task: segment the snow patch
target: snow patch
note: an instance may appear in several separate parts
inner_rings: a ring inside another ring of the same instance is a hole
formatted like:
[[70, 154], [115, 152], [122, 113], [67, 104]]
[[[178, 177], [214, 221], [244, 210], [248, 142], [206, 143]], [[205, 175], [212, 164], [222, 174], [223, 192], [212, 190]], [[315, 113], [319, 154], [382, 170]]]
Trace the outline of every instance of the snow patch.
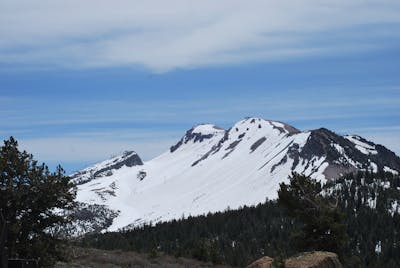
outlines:
[[371, 168], [374, 173], [377, 173], [378, 171], [378, 167], [376, 163], [372, 162], [371, 161], [370, 166]]
[[375, 247], [375, 252], [378, 254], [380, 254], [382, 250], [381, 249], [381, 241], [378, 241], [378, 242]]
[[193, 128], [193, 129], [192, 133], [196, 133], [204, 135], [212, 135], [218, 133], [220, 133], [226, 131], [212, 124], [202, 124]]
[[395, 170], [390, 168], [391, 167], [384, 166], [383, 170], [386, 172], [389, 172], [395, 175], [398, 175], [399, 173], [399, 172]]
[[356, 149], [360, 151], [362, 153], [367, 155], [372, 154], [376, 154], [378, 153], [376, 150], [375, 146], [373, 146], [364, 142], [361, 141], [359, 136], [351, 135], [353, 136], [343, 136], [350, 141], [354, 144], [355, 144]]

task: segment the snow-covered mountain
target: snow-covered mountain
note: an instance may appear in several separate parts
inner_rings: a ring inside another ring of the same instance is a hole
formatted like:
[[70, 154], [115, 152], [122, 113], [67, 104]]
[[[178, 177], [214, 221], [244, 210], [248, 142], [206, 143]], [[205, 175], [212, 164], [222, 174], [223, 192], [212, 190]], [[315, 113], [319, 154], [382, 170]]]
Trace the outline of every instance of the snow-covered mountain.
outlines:
[[168, 151], [149, 161], [143, 162], [135, 152], [126, 152], [122, 155], [95, 165], [72, 175], [78, 185], [77, 200], [83, 203], [100, 206], [115, 212], [113, 219], [105, 228], [110, 231], [126, 227], [131, 227], [146, 223], [172, 220], [186, 216], [237, 208], [244, 205], [253, 205], [276, 197], [280, 182], [288, 182], [287, 178], [293, 171], [311, 176], [322, 181], [336, 178], [344, 173], [367, 169], [375, 171], [379, 169], [395, 173], [400, 172], [400, 158], [381, 145], [377, 145], [358, 136], [340, 136], [324, 128], [302, 132], [288, 124], [257, 118], [245, 118], [227, 130], [208, 124], [199, 125], [191, 129]]

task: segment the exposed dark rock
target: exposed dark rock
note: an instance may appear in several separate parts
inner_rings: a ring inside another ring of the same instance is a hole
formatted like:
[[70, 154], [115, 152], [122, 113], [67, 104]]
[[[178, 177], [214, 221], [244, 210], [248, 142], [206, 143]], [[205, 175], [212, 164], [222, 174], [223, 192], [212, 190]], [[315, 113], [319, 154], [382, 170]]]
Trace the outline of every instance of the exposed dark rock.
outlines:
[[268, 161], [259, 168], [258, 170], [260, 170], [266, 166], [267, 165], [281, 153], [293, 144], [293, 141], [292, 141], [281, 150], [277, 153]]
[[200, 133], [194, 133], [193, 130], [195, 129], [191, 128], [193, 129], [188, 130], [185, 135], [178, 143], [173, 146], [170, 147], [170, 151], [171, 153], [175, 151], [181, 146], [184, 144], [185, 144], [191, 140], [193, 140], [193, 142], [201, 142], [206, 139], [209, 139], [213, 137], [213, 134], [209, 134], [205, 135]]
[[[344, 137], [337, 134], [325, 128], [321, 128], [312, 131], [305, 145], [300, 152], [294, 147], [289, 149], [289, 155], [293, 160], [294, 158], [293, 169], [297, 166], [300, 158], [307, 160], [310, 160], [314, 157], [325, 157], [327, 161], [330, 165], [324, 173], [328, 178], [334, 178], [347, 172], [353, 172], [360, 169], [366, 170], [370, 169], [370, 163], [373, 162], [377, 165], [378, 169], [383, 169], [384, 165], [390, 167], [393, 169], [400, 170], [400, 158], [392, 152], [381, 145], [377, 145], [362, 138], [358, 139], [361, 141], [371, 146], [374, 146], [378, 154], [365, 154], [357, 149], [354, 143]], [[357, 163], [357, 167], [354, 167], [345, 156], [351, 159], [355, 163]], [[344, 151], [340, 151], [334, 146], [340, 146]]]
[[141, 182], [147, 175], [147, 173], [146, 172], [142, 170], [143, 171], [139, 171], [137, 175], [137, 177]]
[[[301, 148], [296, 142], [289, 145], [287, 156], [294, 160], [291, 169], [294, 170], [300, 164], [304, 165], [303, 169], [306, 170], [311, 166], [315, 166], [315, 161], [322, 157], [324, 157], [329, 166], [325, 169], [324, 174], [328, 179], [332, 178], [336, 178], [343, 174], [360, 170], [367, 170], [371, 169], [371, 162], [375, 163], [380, 170], [386, 166], [396, 170], [400, 170], [400, 158], [392, 152], [381, 145], [377, 145], [360, 137], [357, 137], [358, 140], [366, 144], [375, 148], [378, 154], [366, 154], [357, 149], [356, 145], [348, 139], [324, 128], [311, 131], [305, 145]], [[271, 168], [271, 173], [278, 166], [287, 162], [288, 158], [284, 156], [280, 162], [276, 164]], [[315, 167], [312, 172], [318, 171], [318, 167]], [[268, 160], [261, 168], [269, 163]]]
[[251, 152], [254, 152], [261, 144], [265, 142], [267, 138], [266, 137], [262, 137], [253, 144], [252, 144], [250, 148]]
[[[178, 143], [170, 147], [170, 151], [171, 153], [175, 151], [181, 146], [184, 144], [188, 143], [189, 141], [193, 140], [193, 142], [201, 142], [205, 140], [205, 139], [209, 139], [213, 137], [215, 135], [211, 134], [205, 134], [194, 132], [193, 132], [195, 128], [191, 128], [191, 129], [187, 131], [185, 135], [178, 141]], [[223, 130], [223, 129], [216, 126], [212, 126], [217, 130]]]
[[286, 133], [286, 132], [290, 135], [296, 134], [301, 132], [299, 130], [292, 126], [288, 124], [282, 122], [277, 122], [283, 125], [283, 127], [277, 126], [274, 124], [272, 123], [278, 121], [274, 121], [268, 120], [268, 121], [272, 126], [274, 129], [278, 129], [280, 132], [281, 133]]
[[277, 167], [280, 165], [282, 165], [286, 163], [287, 161], [287, 155], [285, 155], [278, 163], [272, 166], [270, 172], [272, 173], [276, 168]]
[[106, 171], [110, 171], [113, 169], [118, 169], [122, 167], [122, 166], [133, 167], [131, 166], [143, 165], [143, 163], [141, 159], [135, 152], [131, 151], [127, 151], [123, 153], [122, 161], [114, 162], [114, 164], [108, 166], [96, 171], [94, 174], [95, 177], [102, 173]]
[[331, 144], [337, 144], [344, 148], [345, 150], [349, 151], [352, 155], [355, 154], [359, 155], [362, 152], [355, 151], [353, 143], [352, 143], [343, 137], [336, 134], [329, 130], [324, 128], [320, 128], [312, 131], [305, 145], [300, 152], [300, 156], [305, 159], [310, 159], [314, 156], [323, 157], [327, 157], [327, 161], [332, 161], [338, 159], [342, 154], [335, 149]]
[[238, 140], [237, 140], [231, 143], [225, 150], [231, 150], [235, 148], [241, 141], [240, 139]]
[[300, 130], [288, 124], [281, 122], [284, 126], [284, 128], [288, 131], [290, 135], [296, 134], [301, 132]]
[[170, 147], [170, 151], [171, 153], [175, 151], [181, 146], [182, 146], [182, 145], [184, 141], [183, 137], [182, 139], [178, 141], [179, 142], [174, 145]]
[[194, 162], [191, 166], [195, 166], [196, 165], [200, 162], [208, 158], [209, 156], [209, 155], [217, 153], [222, 147], [222, 146], [226, 140], [227, 141], [229, 137], [229, 132], [230, 130], [226, 131], [223, 137], [218, 143], [218, 144], [213, 146], [210, 151], [209, 151], [199, 159]]
[[96, 168], [89, 169], [74, 173], [71, 177], [75, 182], [78, 185], [86, 183], [98, 177], [110, 176], [113, 175], [112, 170], [119, 169], [124, 166], [130, 167], [134, 166], [143, 165], [141, 158], [133, 151], [125, 151], [121, 157], [117, 158], [108, 164], [103, 167], [99, 169], [94, 169]]
[[113, 165], [111, 169], [117, 169], [125, 165], [125, 166], [130, 167], [139, 165], [143, 165], [143, 163], [141, 159], [135, 152], [131, 151], [128, 151], [123, 154], [124, 156], [124, 160], [117, 163], [114, 166]]
[[237, 140], [231, 143], [225, 150], [229, 150], [222, 158], [222, 159], [226, 158], [229, 154], [233, 152], [235, 148], [242, 140], [243, 139], [238, 139], [240, 140]]
[[378, 153], [377, 155], [372, 155], [371, 161], [372, 161], [378, 164], [378, 167], [388, 166], [389, 167], [396, 170], [400, 170], [400, 157], [395, 154], [395, 153], [383, 146], [379, 144], [378, 144], [374, 146], [376, 147], [375, 148]]
[[294, 170], [294, 169], [299, 163], [300, 156], [299, 155], [299, 148], [300, 148], [299, 144], [295, 143], [294, 143], [289, 146], [287, 155], [289, 155], [294, 161], [292, 166], [292, 170]]

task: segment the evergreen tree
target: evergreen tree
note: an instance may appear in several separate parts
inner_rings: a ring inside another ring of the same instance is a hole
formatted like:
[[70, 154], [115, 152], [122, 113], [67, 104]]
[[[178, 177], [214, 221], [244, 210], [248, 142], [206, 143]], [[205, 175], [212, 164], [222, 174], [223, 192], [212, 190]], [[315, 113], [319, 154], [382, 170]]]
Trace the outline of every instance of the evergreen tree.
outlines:
[[59, 211], [63, 209], [72, 208], [75, 195], [75, 191], [68, 177], [64, 177], [64, 171], [59, 165], [55, 172], [50, 172], [48, 168], [45, 164], [38, 165], [37, 161], [33, 159], [33, 156], [25, 151], [19, 151], [17, 141], [11, 136], [0, 149], [0, 208], [4, 216], [7, 223], [7, 236], [6, 245], [9, 257], [34, 258], [39, 258], [41, 267], [52, 265], [57, 257], [61, 256], [61, 247], [60, 240], [54, 233], [55, 227], [65, 224], [69, 219], [61, 215]]
[[315, 180], [303, 175], [294, 173], [290, 178], [290, 184], [281, 183], [278, 193], [279, 198], [278, 203], [287, 209], [288, 214], [301, 222], [302, 227], [294, 232], [293, 236], [300, 251], [317, 250], [323, 250], [332, 251], [337, 253], [341, 252], [347, 240], [346, 226], [344, 223], [344, 214], [339, 210], [337, 201], [334, 205], [321, 194], [322, 190], [321, 184]]

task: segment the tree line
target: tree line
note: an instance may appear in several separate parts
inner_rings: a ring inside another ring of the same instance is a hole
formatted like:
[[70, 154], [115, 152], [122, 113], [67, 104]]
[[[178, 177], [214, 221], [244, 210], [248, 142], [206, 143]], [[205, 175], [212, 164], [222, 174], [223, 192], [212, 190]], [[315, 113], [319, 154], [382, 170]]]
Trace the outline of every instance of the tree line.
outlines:
[[[305, 194], [294, 194], [295, 199], [288, 201], [289, 197], [282, 194], [286, 186], [281, 185], [279, 200], [268, 200], [264, 203], [251, 207], [245, 206], [237, 210], [229, 210], [200, 216], [143, 226], [127, 231], [88, 235], [81, 239], [79, 245], [111, 250], [116, 249], [139, 251], [153, 255], [159, 252], [198, 259], [215, 263], [225, 263], [235, 266], [244, 266], [258, 258], [266, 255], [278, 258], [283, 258], [304, 250], [331, 250], [339, 254], [342, 261], [347, 267], [400, 267], [400, 215], [392, 210], [400, 198], [399, 194], [400, 178], [390, 173], [382, 173], [358, 172], [360, 173], [346, 175], [335, 181], [322, 186], [306, 177], [297, 174], [292, 181], [305, 180], [301, 183], [310, 183], [308, 191], [319, 194], [311, 201], [322, 207], [317, 210], [301, 197]], [[285, 189], [294, 193], [295, 189]], [[282, 204], [286, 202], [293, 204]]]

